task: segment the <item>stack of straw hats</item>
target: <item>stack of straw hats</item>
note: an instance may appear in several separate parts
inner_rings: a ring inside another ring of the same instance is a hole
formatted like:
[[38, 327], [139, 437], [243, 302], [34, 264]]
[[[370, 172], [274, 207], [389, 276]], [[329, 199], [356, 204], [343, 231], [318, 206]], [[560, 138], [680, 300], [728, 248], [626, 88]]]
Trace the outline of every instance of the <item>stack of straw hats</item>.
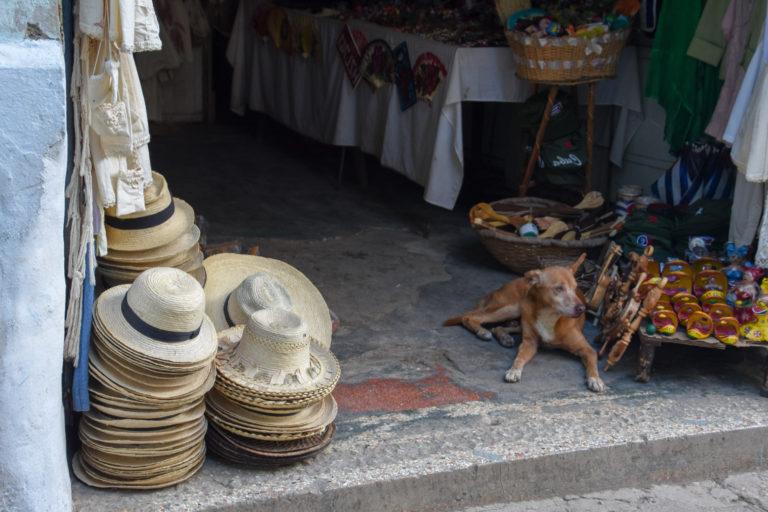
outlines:
[[203, 255], [199, 247], [200, 231], [194, 223], [195, 215], [191, 206], [182, 200], [172, 197], [164, 177], [153, 171], [153, 184], [144, 191], [146, 210], [125, 216], [118, 217], [114, 208], [105, 210], [105, 227], [107, 236], [108, 254], [98, 259], [98, 270], [107, 287], [132, 283], [139, 274], [151, 267], [174, 267], [189, 273], [203, 285], [205, 281], [205, 273], [202, 267]]
[[172, 485], [187, 479], [202, 466], [206, 451], [204, 440], [207, 429], [203, 396], [212, 388], [215, 378], [214, 358], [217, 350], [217, 340], [214, 326], [204, 313], [204, 293], [199, 283], [183, 271], [171, 268], [153, 268], [139, 275], [132, 285], [121, 285], [105, 291], [97, 300], [94, 310], [92, 349], [88, 358], [92, 409], [82, 416], [78, 433], [83, 446], [73, 459], [74, 474], [84, 483], [98, 487], [149, 489]]
[[321, 293], [307, 277], [291, 265], [281, 261], [257, 256], [227, 253], [215, 255], [205, 259], [203, 265], [207, 278], [205, 286], [206, 302], [206, 312], [219, 332], [232, 327], [245, 324], [252, 313], [261, 309], [274, 308], [290, 309], [305, 321], [309, 336], [322, 347], [329, 349], [331, 345], [332, 329], [330, 311]]
[[207, 441], [210, 451], [231, 462], [260, 467], [279, 466], [310, 458], [326, 447], [334, 436], [337, 405], [331, 394], [340, 377], [339, 363], [333, 354], [309, 337], [307, 324], [295, 312], [280, 308], [258, 310], [251, 314], [244, 326], [235, 327], [220, 333], [220, 337], [229, 341], [219, 352], [216, 359], [217, 375], [214, 388], [206, 397], [206, 411], [210, 424]]

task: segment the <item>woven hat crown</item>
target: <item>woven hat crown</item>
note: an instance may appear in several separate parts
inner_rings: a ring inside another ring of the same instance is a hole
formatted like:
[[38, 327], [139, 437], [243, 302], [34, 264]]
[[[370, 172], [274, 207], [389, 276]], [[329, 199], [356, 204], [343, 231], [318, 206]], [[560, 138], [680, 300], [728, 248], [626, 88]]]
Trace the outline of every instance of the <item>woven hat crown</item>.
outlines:
[[235, 350], [235, 355], [244, 365], [278, 371], [293, 371], [297, 369], [305, 369], [310, 367], [310, 341], [305, 322], [297, 315], [291, 311], [283, 309], [266, 309], [253, 313], [249, 318], [240, 341]]
[[288, 293], [278, 280], [269, 274], [262, 272], [258, 272], [247, 277], [232, 294], [226, 305], [230, 317], [235, 325], [246, 324], [250, 316], [255, 312], [266, 309], [277, 309], [292, 310], [292, 304]]
[[145, 323], [155, 328], [173, 332], [190, 332], [199, 328], [203, 322], [205, 307], [205, 299], [202, 287], [195, 279], [185, 272], [177, 269], [157, 267], [147, 270], [138, 276], [127, 292], [126, 297], [127, 304], [136, 316]]
[[[153, 191], [149, 201], [145, 201], [145, 209], [141, 211], [119, 217], [125, 219], [130, 219], [146, 217], [162, 211], [169, 207], [173, 199], [163, 177], [162, 185], [159, 190], [152, 188]], [[112, 207], [105, 210], [106, 217], [117, 217], [116, 207]], [[145, 197], [147, 195], [145, 190]]]

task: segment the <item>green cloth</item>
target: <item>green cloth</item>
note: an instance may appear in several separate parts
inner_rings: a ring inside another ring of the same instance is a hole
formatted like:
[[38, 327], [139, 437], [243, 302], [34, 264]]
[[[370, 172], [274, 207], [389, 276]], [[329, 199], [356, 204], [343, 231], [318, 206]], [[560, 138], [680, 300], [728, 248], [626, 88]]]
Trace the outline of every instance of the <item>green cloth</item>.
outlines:
[[625, 255], [631, 252], [642, 253], [647, 245], [654, 246], [654, 256], [657, 261], [664, 261], [669, 257], [674, 257], [673, 241], [674, 217], [671, 208], [663, 206], [649, 208], [645, 210], [635, 209], [628, 215], [621, 231], [615, 241], [622, 246]]
[[651, 55], [645, 92], [646, 96], [656, 99], [666, 112], [665, 139], [669, 144], [671, 152], [676, 153], [685, 142], [696, 139], [703, 134], [717, 103], [722, 83], [719, 77], [718, 68], [688, 56], [686, 52], [694, 36], [702, 10], [702, 0], [677, 0], [663, 2]]
[[674, 242], [674, 249], [679, 256], [684, 255], [688, 247], [689, 238], [699, 236], [710, 236], [714, 238], [713, 246], [719, 250], [728, 240], [728, 236], [732, 203], [731, 200], [720, 200], [702, 199], [691, 204], [684, 210], [678, 212], [672, 234]]
[[721, 27], [722, 21], [729, 6], [731, 0], [708, 0], [701, 15], [693, 38], [688, 46], [687, 55], [704, 62], [712, 66], [718, 66], [724, 54], [726, 46], [726, 41]]

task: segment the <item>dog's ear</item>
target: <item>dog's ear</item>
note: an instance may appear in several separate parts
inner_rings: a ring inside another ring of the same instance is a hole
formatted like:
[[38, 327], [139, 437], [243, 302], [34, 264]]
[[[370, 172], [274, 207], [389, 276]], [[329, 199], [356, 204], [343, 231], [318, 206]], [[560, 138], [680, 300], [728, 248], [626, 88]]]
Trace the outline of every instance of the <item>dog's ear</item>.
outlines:
[[584, 262], [586, 258], [587, 254], [586, 253], [582, 253], [578, 259], [573, 263], [572, 263], [570, 267], [571, 271], [575, 274], [579, 269]]
[[542, 271], [537, 269], [538, 270], [532, 270], [525, 273], [524, 277], [527, 283], [531, 286], [535, 286], [541, 283]]

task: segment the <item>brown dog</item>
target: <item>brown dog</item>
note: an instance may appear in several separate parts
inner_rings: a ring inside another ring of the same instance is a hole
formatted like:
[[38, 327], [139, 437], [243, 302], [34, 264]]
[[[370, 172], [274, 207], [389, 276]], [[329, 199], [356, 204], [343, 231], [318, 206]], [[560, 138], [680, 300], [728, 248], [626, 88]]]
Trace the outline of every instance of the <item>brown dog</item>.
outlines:
[[[591, 391], [600, 392], [605, 391], [605, 386], [598, 373], [596, 352], [587, 341], [583, 334], [586, 307], [584, 297], [578, 289], [574, 275], [585, 259], [585, 253], [569, 267], [551, 267], [527, 272], [523, 278], [513, 280], [484, 298], [476, 309], [446, 321], [444, 325], [463, 325], [483, 340], [491, 340], [492, 333], [484, 328], [482, 324], [508, 322], [520, 319], [522, 330], [522, 341], [512, 367], [505, 373], [506, 382], [520, 382], [524, 365], [534, 357], [540, 344], [544, 346], [563, 349], [580, 357], [586, 369], [586, 384]], [[514, 327], [493, 332], [502, 344], [508, 345], [508, 332], [513, 332]]]

